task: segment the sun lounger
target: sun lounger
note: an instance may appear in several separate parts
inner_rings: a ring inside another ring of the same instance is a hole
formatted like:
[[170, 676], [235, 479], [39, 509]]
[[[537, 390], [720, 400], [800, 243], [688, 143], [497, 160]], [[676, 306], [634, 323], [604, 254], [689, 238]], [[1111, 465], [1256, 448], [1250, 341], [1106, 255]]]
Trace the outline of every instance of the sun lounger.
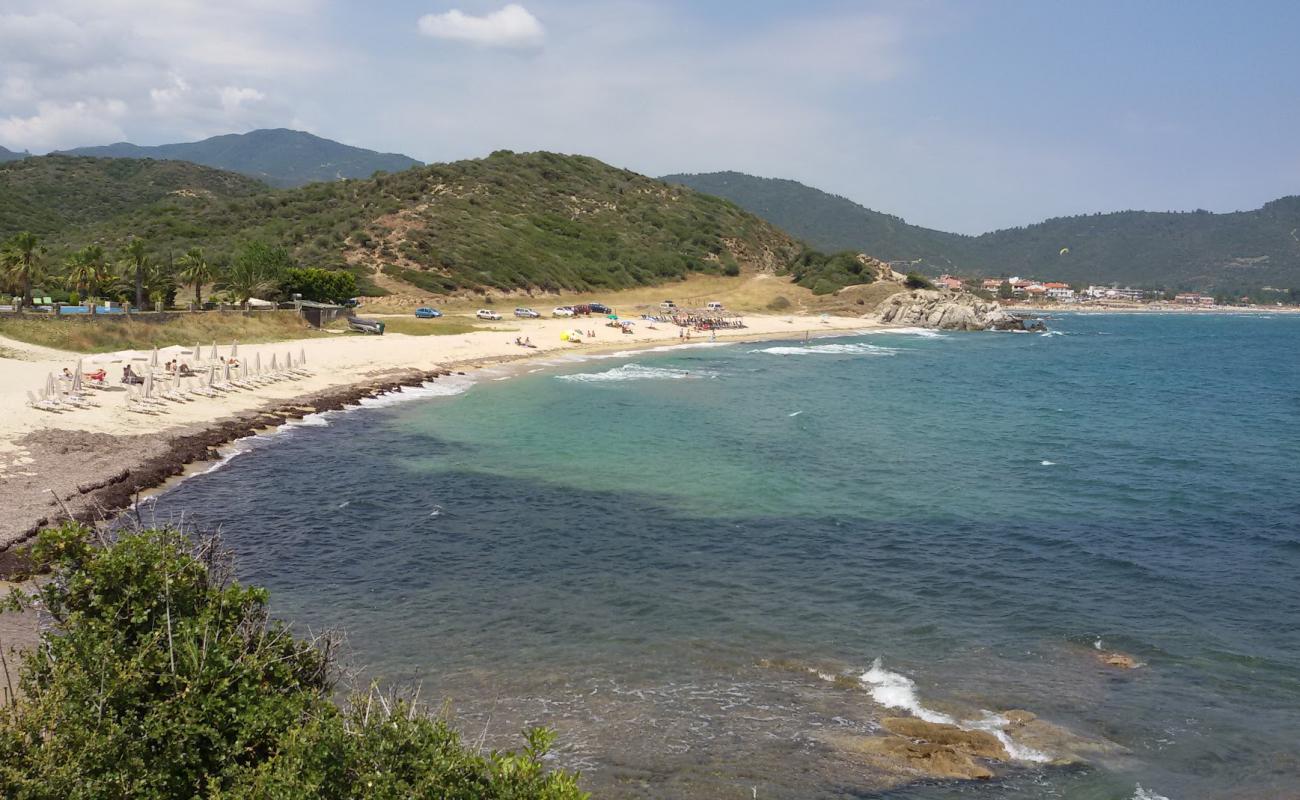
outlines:
[[38, 399], [30, 389], [27, 393], [28, 400], [27, 405], [32, 408], [56, 413], [62, 410], [58, 404], [48, 400]]

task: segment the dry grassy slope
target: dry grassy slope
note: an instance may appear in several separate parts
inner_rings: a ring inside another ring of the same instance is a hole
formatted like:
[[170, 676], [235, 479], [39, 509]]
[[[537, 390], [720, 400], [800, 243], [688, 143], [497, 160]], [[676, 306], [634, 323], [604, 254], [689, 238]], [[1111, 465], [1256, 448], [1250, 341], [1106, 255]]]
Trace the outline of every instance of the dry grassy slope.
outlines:
[[675, 279], [694, 272], [724, 272], [730, 267], [744, 273], [775, 272], [786, 267], [802, 248], [795, 239], [726, 202], [605, 165], [593, 159], [547, 153], [498, 153], [486, 159], [429, 167], [379, 179], [363, 193], [379, 198], [359, 205], [368, 212], [342, 244], [343, 259], [353, 269], [370, 274], [389, 291], [411, 288], [439, 294], [481, 287], [558, 290], [571, 289], [614, 289]]

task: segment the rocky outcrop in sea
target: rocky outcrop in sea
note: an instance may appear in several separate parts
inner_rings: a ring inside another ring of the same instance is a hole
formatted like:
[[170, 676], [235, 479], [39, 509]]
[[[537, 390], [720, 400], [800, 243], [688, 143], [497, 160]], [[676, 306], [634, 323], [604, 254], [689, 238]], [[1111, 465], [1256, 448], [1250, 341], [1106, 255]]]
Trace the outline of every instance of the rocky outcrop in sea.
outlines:
[[882, 323], [948, 330], [1040, 330], [1045, 328], [1040, 320], [1023, 318], [1010, 313], [996, 302], [983, 300], [971, 294], [932, 290], [914, 290], [895, 294], [883, 301], [871, 317]]

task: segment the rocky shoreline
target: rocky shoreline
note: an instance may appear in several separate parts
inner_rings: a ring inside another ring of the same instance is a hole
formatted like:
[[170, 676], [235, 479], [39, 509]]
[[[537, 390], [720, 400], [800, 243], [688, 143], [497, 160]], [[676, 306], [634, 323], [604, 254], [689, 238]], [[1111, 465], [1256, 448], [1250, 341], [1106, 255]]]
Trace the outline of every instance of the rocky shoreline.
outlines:
[[31, 456], [34, 474], [25, 479], [11, 479], [5, 489], [8, 514], [0, 522], [0, 580], [25, 577], [29, 568], [24, 546], [42, 529], [69, 519], [89, 523], [101, 522], [135, 503], [141, 492], [153, 489], [184, 473], [190, 465], [219, 459], [218, 448], [310, 414], [352, 407], [361, 401], [463, 372], [440, 368], [431, 370], [409, 369], [385, 372], [369, 380], [331, 388], [287, 399], [270, 402], [258, 409], [215, 420], [210, 425], [154, 436], [121, 436], [65, 430], [41, 430], [18, 441]]
[[941, 330], [981, 331], [986, 330], [1009, 330], [1014, 331], [1047, 330], [1042, 320], [1012, 314], [995, 301], [985, 301], [971, 294], [934, 290], [913, 290], [889, 296], [874, 312], [874, 319], [880, 323], [931, 328]]

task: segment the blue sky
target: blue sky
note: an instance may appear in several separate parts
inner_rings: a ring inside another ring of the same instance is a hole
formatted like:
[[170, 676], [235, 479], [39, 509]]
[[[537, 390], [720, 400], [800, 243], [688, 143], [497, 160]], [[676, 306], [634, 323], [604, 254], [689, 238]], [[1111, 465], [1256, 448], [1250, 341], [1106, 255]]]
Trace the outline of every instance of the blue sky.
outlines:
[[297, 127], [353, 144], [436, 161], [478, 156], [499, 148], [586, 153], [649, 174], [727, 169], [792, 178], [928, 226], [970, 233], [1028, 223], [1052, 216], [1132, 208], [1238, 210], [1300, 190], [1300, 46], [1300, 3], [1212, 3], [902, 2], [564, 2], [557, 0], [356, 3], [345, 0], [228, 0], [220, 5], [197, 0], [8, 0], [0, 10], [0, 146], [37, 151], [122, 140], [150, 145], [260, 127]]

